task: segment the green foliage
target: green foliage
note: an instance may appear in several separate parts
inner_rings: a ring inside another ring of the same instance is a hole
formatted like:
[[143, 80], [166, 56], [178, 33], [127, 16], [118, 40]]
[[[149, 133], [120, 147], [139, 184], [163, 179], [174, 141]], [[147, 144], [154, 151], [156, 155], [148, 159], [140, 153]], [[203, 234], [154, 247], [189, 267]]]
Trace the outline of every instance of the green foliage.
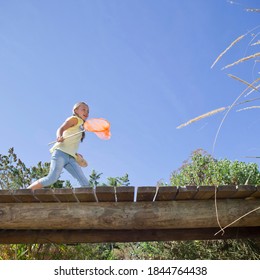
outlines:
[[236, 161], [232, 161], [225, 159], [217, 160], [203, 150], [200, 149], [193, 152], [189, 160], [185, 162], [178, 170], [173, 172], [170, 180], [172, 185], [178, 186], [191, 185], [201, 186], [204, 185], [242, 185], [246, 184], [253, 185], [260, 185], [260, 173], [257, 164], [253, 163], [248, 163]]
[[14, 148], [10, 148], [8, 152], [8, 155], [4, 155], [0, 154], [0, 185], [1, 189], [11, 189], [24, 188], [30, 184], [31, 180], [31, 170], [25, 166], [25, 165], [17, 156], [14, 152]]
[[186, 241], [154, 242], [121, 243], [107, 244], [109, 243], [93, 244], [75, 244], [71, 245], [61, 244], [22, 244], [0, 245], [0, 260], [87, 260], [173, 260], [201, 260], [205, 259], [214, 260], [260, 260], [260, 244], [259, 240], [215, 240], [213, 241]]
[[124, 176], [120, 177], [109, 177], [107, 178], [108, 182], [108, 185], [111, 186], [117, 187], [118, 186], [129, 186], [130, 184], [129, 177], [127, 173]]
[[[4, 155], [0, 154], [0, 189], [19, 189], [28, 187], [31, 183], [31, 182], [43, 177], [47, 175], [49, 171], [50, 163], [43, 163], [40, 161], [37, 165], [30, 168], [26, 167], [25, 163], [22, 162], [18, 157], [14, 151], [13, 147], [8, 150], [8, 154]], [[64, 187], [67, 188], [71, 188], [71, 183], [68, 181], [59, 180], [51, 186], [49, 187], [54, 188], [60, 188]]]
[[121, 186], [129, 186], [130, 184], [129, 175], [126, 173], [125, 175], [119, 178], [121, 182]]
[[246, 241], [242, 240], [215, 240], [213, 241], [179, 241], [157, 242], [149, 242], [127, 243], [122, 244], [118, 243], [119, 250], [114, 250], [114, 255], [116, 259], [124, 259], [139, 260], [137, 259], [152, 260], [201, 260], [205, 259], [214, 260], [260, 260], [260, 243], [256, 240], [250, 240]]
[[129, 176], [127, 173], [123, 176], [119, 177], [108, 177], [107, 179], [107, 183], [100, 183], [100, 181], [101, 175], [104, 173], [98, 173], [97, 171], [93, 170], [89, 177], [90, 177], [89, 184], [90, 182], [90, 186], [94, 187], [99, 186], [111, 186], [115, 187], [120, 186], [128, 186], [130, 185]]
[[89, 177], [90, 177], [89, 183], [91, 187], [95, 187], [99, 185], [99, 180], [101, 176], [103, 173], [97, 173], [97, 171], [93, 170]]
[[74, 244], [70, 245], [64, 244], [22, 244], [0, 245], [0, 260], [66, 260], [70, 259], [77, 260], [104, 260], [115, 259], [114, 253], [115, 247], [110, 244], [102, 243], [100, 244]]

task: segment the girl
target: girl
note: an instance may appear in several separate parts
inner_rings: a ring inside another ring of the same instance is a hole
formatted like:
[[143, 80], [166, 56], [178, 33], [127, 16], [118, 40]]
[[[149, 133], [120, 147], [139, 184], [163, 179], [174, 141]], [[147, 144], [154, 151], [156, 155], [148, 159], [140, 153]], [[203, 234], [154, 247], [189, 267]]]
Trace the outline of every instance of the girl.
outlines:
[[81, 187], [85, 186], [89, 186], [89, 183], [78, 163], [76, 161], [76, 157], [78, 148], [80, 141], [82, 142], [85, 136], [85, 132], [79, 133], [74, 136], [64, 139], [68, 136], [81, 131], [84, 121], [88, 118], [89, 114], [89, 108], [87, 104], [83, 102], [79, 102], [73, 106], [73, 116], [69, 117], [58, 129], [56, 134], [57, 136], [57, 141], [55, 145], [49, 150], [52, 154], [49, 174], [47, 176], [40, 179], [31, 184], [28, 188], [33, 190], [54, 184], [58, 179], [64, 167], [73, 177], [77, 179]]

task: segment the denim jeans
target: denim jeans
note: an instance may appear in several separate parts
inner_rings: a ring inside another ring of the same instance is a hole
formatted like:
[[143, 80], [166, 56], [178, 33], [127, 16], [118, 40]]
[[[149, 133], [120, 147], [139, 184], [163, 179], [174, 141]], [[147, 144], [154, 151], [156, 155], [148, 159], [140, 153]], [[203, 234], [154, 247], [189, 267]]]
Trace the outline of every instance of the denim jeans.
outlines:
[[59, 178], [61, 174], [63, 168], [65, 168], [79, 183], [81, 187], [85, 187], [89, 186], [89, 182], [85, 176], [81, 168], [76, 161], [75, 158], [67, 154], [62, 151], [57, 149], [52, 154], [49, 173], [46, 177], [41, 178], [39, 181], [44, 187], [49, 186], [55, 183]]

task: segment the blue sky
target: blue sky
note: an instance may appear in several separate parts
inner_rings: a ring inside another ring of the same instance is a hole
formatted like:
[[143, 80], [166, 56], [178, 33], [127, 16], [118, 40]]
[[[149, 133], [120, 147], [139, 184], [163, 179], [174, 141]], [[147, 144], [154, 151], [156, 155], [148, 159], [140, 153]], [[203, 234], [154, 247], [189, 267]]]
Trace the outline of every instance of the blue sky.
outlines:
[[[183, 161], [188, 158], [192, 151], [202, 148], [211, 153], [215, 135], [223, 114], [216, 115], [178, 130], [177, 126], [199, 115], [219, 107], [230, 105], [239, 94], [245, 89], [245, 85], [228, 77], [227, 73], [231, 73], [250, 82], [259, 76], [257, 63], [255, 69], [253, 60], [233, 68], [222, 71], [223, 66], [257, 50], [247, 47], [252, 37], [248, 36], [228, 52], [212, 70], [210, 66], [219, 54], [236, 38], [259, 25], [259, 13], [246, 12], [244, 8], [259, 8], [259, 1], [191, 0], [54, 0], [0, 0], [0, 54], [1, 138], [0, 153], [5, 155], [10, 147], [14, 147], [17, 154], [30, 167], [41, 161], [46, 162], [50, 161], [50, 155], [47, 143], [55, 139], [56, 130], [69, 115], [75, 102], [84, 101], [90, 105], [90, 117], [102, 117], [110, 120], [112, 136], [110, 141], [102, 141], [89, 132], [79, 151], [88, 159], [89, 167], [83, 170], [88, 176], [93, 169], [103, 173], [101, 181], [105, 182], [107, 177], [123, 176], [127, 172], [132, 186], [155, 185], [160, 179], [168, 183], [171, 172], [181, 166]], [[258, 128], [260, 123], [259, 109], [240, 112], [232, 111], [226, 120], [220, 133], [214, 152], [216, 158], [228, 158], [232, 160], [250, 161], [258, 163], [257, 159], [248, 159], [244, 156], [259, 156], [260, 152]], [[64, 171], [62, 178], [74, 180]], [[257, 92], [250, 97], [258, 97]]]

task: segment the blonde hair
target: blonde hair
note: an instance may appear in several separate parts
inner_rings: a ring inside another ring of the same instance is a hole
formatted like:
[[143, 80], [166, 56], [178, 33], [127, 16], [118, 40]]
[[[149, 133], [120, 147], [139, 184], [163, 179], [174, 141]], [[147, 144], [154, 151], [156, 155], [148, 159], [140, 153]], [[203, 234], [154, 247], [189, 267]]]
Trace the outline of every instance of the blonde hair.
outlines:
[[[88, 107], [88, 111], [89, 110], [89, 106], [84, 102], [79, 102], [77, 103], [73, 106], [73, 107], [72, 111], [73, 115], [78, 117], [77, 113], [75, 111], [80, 105], [84, 105]], [[85, 137], [85, 132], [82, 132], [81, 142], [83, 142], [83, 141]]]
[[89, 110], [89, 106], [84, 102], [79, 102], [77, 103], [73, 106], [73, 107], [72, 111], [73, 115], [77, 115], [75, 112], [75, 111], [80, 105], [84, 105], [88, 107]]

